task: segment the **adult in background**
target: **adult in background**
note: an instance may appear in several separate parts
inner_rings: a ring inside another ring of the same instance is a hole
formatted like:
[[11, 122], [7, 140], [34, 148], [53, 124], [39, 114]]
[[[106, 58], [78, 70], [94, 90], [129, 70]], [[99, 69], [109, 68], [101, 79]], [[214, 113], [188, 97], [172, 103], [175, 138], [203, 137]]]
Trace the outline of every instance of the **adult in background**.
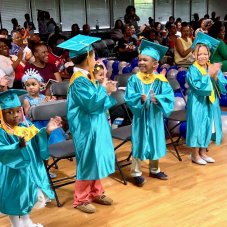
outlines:
[[220, 42], [220, 43], [216, 51], [212, 57], [211, 56], [211, 61], [212, 63], [219, 62], [222, 64], [222, 68], [221, 68], [223, 72], [227, 72], [227, 46], [224, 41], [225, 33], [225, 26], [221, 23], [223, 22], [218, 21], [213, 24], [209, 31], [209, 35], [214, 38], [219, 40]]
[[115, 25], [111, 32], [110, 37], [111, 35], [111, 37], [115, 42], [119, 40], [123, 37], [123, 33], [124, 25], [122, 21], [122, 20], [119, 19], [115, 21]]
[[190, 30], [189, 26], [187, 22], [183, 22], [182, 24], [181, 33], [181, 37], [178, 37], [176, 40], [174, 48], [174, 59], [176, 64], [183, 67], [187, 67], [193, 63], [192, 51], [191, 44], [192, 46], [192, 41], [190, 37], [189, 36], [190, 34]]
[[137, 34], [139, 31], [138, 22], [140, 19], [136, 14], [136, 10], [134, 6], [133, 5], [129, 5], [128, 7], [127, 5], [126, 11], [126, 15], [125, 13], [124, 20], [125, 24], [133, 25], [136, 31]]
[[48, 62], [48, 50], [47, 46], [43, 43], [38, 43], [33, 46], [32, 52], [35, 58], [35, 61], [25, 67], [25, 72], [29, 69], [34, 69], [38, 71], [39, 73], [43, 78], [45, 83], [47, 83], [49, 79], [57, 80], [58, 81], [62, 81], [60, 74], [58, 71], [57, 67], [55, 65]]
[[71, 29], [71, 33], [70, 38], [71, 38], [79, 34], [80, 34], [80, 30], [79, 25], [75, 23], [76, 24], [72, 24]]
[[120, 61], [124, 61], [129, 62], [134, 58], [138, 56], [137, 43], [137, 42], [132, 36], [132, 31], [130, 26], [129, 25], [125, 25], [124, 30], [124, 35], [118, 42], [117, 50], [118, 54], [118, 58]]

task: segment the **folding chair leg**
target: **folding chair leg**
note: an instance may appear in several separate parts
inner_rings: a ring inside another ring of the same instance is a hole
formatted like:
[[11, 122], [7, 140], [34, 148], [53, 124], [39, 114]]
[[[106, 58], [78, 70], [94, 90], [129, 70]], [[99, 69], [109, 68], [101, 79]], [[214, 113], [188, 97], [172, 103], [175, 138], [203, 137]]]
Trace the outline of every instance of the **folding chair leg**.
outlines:
[[127, 186], [127, 182], [121, 167], [116, 157], [116, 154], [115, 157], [115, 161], [118, 168], [118, 170], [119, 170], [123, 180], [125, 186], [126, 184]]
[[55, 196], [55, 199], [58, 207], [62, 207], [62, 204], [60, 202], [57, 194], [53, 183], [49, 173], [49, 169], [45, 161], [44, 160], [44, 165], [46, 169], [50, 184]]
[[132, 153], [132, 151], [127, 158], [126, 160], [129, 161], [131, 159]]
[[182, 161], [182, 158], [180, 156], [176, 145], [172, 138], [171, 133], [169, 131], [167, 126], [166, 125], [165, 123], [164, 125], [165, 127], [169, 137], [171, 141], [171, 143], [173, 146], [177, 155], [178, 160], [181, 161]]

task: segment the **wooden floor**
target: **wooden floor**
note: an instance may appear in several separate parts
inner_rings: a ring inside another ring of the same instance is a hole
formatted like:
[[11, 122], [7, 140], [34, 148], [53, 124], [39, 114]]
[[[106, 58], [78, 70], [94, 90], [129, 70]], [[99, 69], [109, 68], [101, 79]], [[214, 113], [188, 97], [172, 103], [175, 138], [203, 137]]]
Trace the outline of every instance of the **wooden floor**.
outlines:
[[[181, 147], [181, 154], [183, 161], [179, 162], [170, 150], [167, 156], [161, 160], [161, 169], [169, 175], [170, 179], [167, 181], [162, 181], [148, 177], [148, 166], [146, 161], [142, 164], [144, 175], [148, 182], [141, 188], [136, 187], [130, 182], [126, 186], [111, 177], [107, 178], [102, 181], [107, 194], [114, 200], [114, 204], [111, 206], [96, 205], [97, 211], [95, 214], [85, 214], [73, 208], [72, 206], [74, 185], [72, 184], [57, 190], [61, 201], [65, 204], [59, 209], [54, 200], [44, 208], [40, 210], [33, 210], [31, 216], [34, 222], [42, 223], [46, 227], [88, 227], [86, 226], [100, 227], [104, 226], [109, 227], [173, 227], [227, 227], [227, 135], [225, 135], [222, 145], [218, 147], [211, 144], [209, 154], [216, 159], [216, 163], [204, 166], [200, 166], [192, 163], [189, 159], [189, 151], [185, 146]], [[60, 172], [56, 172], [59, 176], [65, 173], [69, 174], [74, 173], [75, 162], [66, 161], [61, 163], [60, 168]], [[127, 144], [117, 153], [119, 157], [127, 155], [130, 150], [130, 144]], [[6, 227], [10, 226], [6, 216], [0, 216], [0, 227]], [[130, 166], [123, 168], [129, 180], [130, 180]], [[113, 176], [119, 178], [118, 172]]]

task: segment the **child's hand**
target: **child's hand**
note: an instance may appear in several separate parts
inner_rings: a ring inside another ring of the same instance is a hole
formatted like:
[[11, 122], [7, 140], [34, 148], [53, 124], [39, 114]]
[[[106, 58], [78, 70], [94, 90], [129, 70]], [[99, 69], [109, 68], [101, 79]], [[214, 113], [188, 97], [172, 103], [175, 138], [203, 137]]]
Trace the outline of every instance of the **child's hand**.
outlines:
[[108, 94], [112, 94], [111, 93], [116, 91], [117, 90], [116, 86], [116, 82], [114, 81], [107, 81], [105, 86]]
[[144, 94], [141, 95], [141, 100], [143, 103], [146, 102], [147, 96]]
[[9, 81], [9, 77], [7, 76], [3, 76], [1, 80], [0, 81], [0, 86], [4, 86], [2, 87], [8, 86]]
[[167, 71], [164, 67], [164, 69], [161, 69], [163, 70], [159, 73], [165, 76]]
[[151, 101], [152, 103], [157, 104], [157, 98], [156, 100], [155, 95], [152, 91], [151, 97]]
[[57, 116], [55, 117], [50, 119], [46, 128], [47, 134], [49, 134], [56, 129], [60, 127], [62, 127], [62, 121], [61, 117]]
[[217, 74], [218, 72], [221, 68], [221, 63], [213, 63], [215, 64], [211, 64], [208, 69], [208, 73], [212, 79], [213, 78], [215, 80], [217, 80]]
[[24, 137], [20, 137], [19, 140], [19, 146], [20, 148], [24, 148], [26, 146], [26, 142]]

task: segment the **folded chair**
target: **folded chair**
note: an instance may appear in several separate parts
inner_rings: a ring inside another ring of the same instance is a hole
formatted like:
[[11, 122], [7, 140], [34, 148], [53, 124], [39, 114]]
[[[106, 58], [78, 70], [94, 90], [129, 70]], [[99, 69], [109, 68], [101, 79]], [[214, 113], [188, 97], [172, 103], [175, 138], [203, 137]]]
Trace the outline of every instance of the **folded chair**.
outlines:
[[[66, 159], [73, 160], [71, 159], [75, 157], [75, 150], [74, 145], [72, 140], [68, 140], [55, 144], [53, 144], [49, 145], [49, 149], [50, 157], [52, 157], [54, 161], [49, 165], [46, 165], [46, 162], [44, 162], [46, 167], [50, 182], [50, 183], [55, 194], [55, 198], [57, 203], [58, 208], [59, 207], [63, 206], [62, 205], [59, 200], [56, 190], [58, 188], [75, 182], [75, 175], [73, 176], [66, 177], [60, 178], [55, 180], [50, 178], [49, 172], [50, 168], [54, 166], [60, 161], [64, 159]], [[52, 101], [35, 106], [32, 106], [29, 111], [29, 115], [31, 120], [48, 120], [53, 117], [57, 116], [64, 117], [66, 116], [66, 100], [55, 100], [57, 101]]]
[[[182, 110], [176, 110], [171, 113], [170, 116], [169, 116], [164, 119], [164, 124], [166, 131], [167, 135], [171, 142], [166, 145], [173, 145], [174, 148], [178, 159], [179, 161], [183, 161], [182, 160], [179, 154], [177, 146], [179, 145], [179, 142], [181, 138], [180, 132], [176, 140], [173, 139], [177, 136], [173, 133], [174, 129], [184, 122], [186, 122], [186, 109]], [[183, 93], [179, 83], [176, 78], [169, 78], [168, 81], [175, 93], [177, 91], [181, 93], [182, 98], [184, 99], [186, 105], [186, 99]], [[173, 121], [177, 123], [171, 128], [168, 127], [168, 123], [169, 121]]]
[[[116, 128], [117, 129], [112, 129], [112, 138], [119, 140], [123, 141], [113, 149], [115, 150], [115, 151], [129, 141], [131, 141], [131, 138], [132, 124], [128, 125]], [[117, 100], [117, 104], [111, 108], [110, 107], [109, 113], [110, 111], [110, 116], [115, 114], [115, 110], [116, 111], [118, 107], [122, 107], [130, 120], [131, 123], [131, 117], [129, 113], [126, 105], [124, 99], [124, 91], [122, 90], [117, 90], [116, 92], [112, 93], [112, 96]], [[127, 185], [126, 177], [125, 176], [122, 170], [122, 167], [126, 166], [131, 164], [130, 160], [132, 153], [131, 151], [129, 155], [126, 159], [124, 159], [119, 161], [116, 156], [116, 153], [115, 156], [115, 161], [118, 169], [120, 173], [124, 184]]]

